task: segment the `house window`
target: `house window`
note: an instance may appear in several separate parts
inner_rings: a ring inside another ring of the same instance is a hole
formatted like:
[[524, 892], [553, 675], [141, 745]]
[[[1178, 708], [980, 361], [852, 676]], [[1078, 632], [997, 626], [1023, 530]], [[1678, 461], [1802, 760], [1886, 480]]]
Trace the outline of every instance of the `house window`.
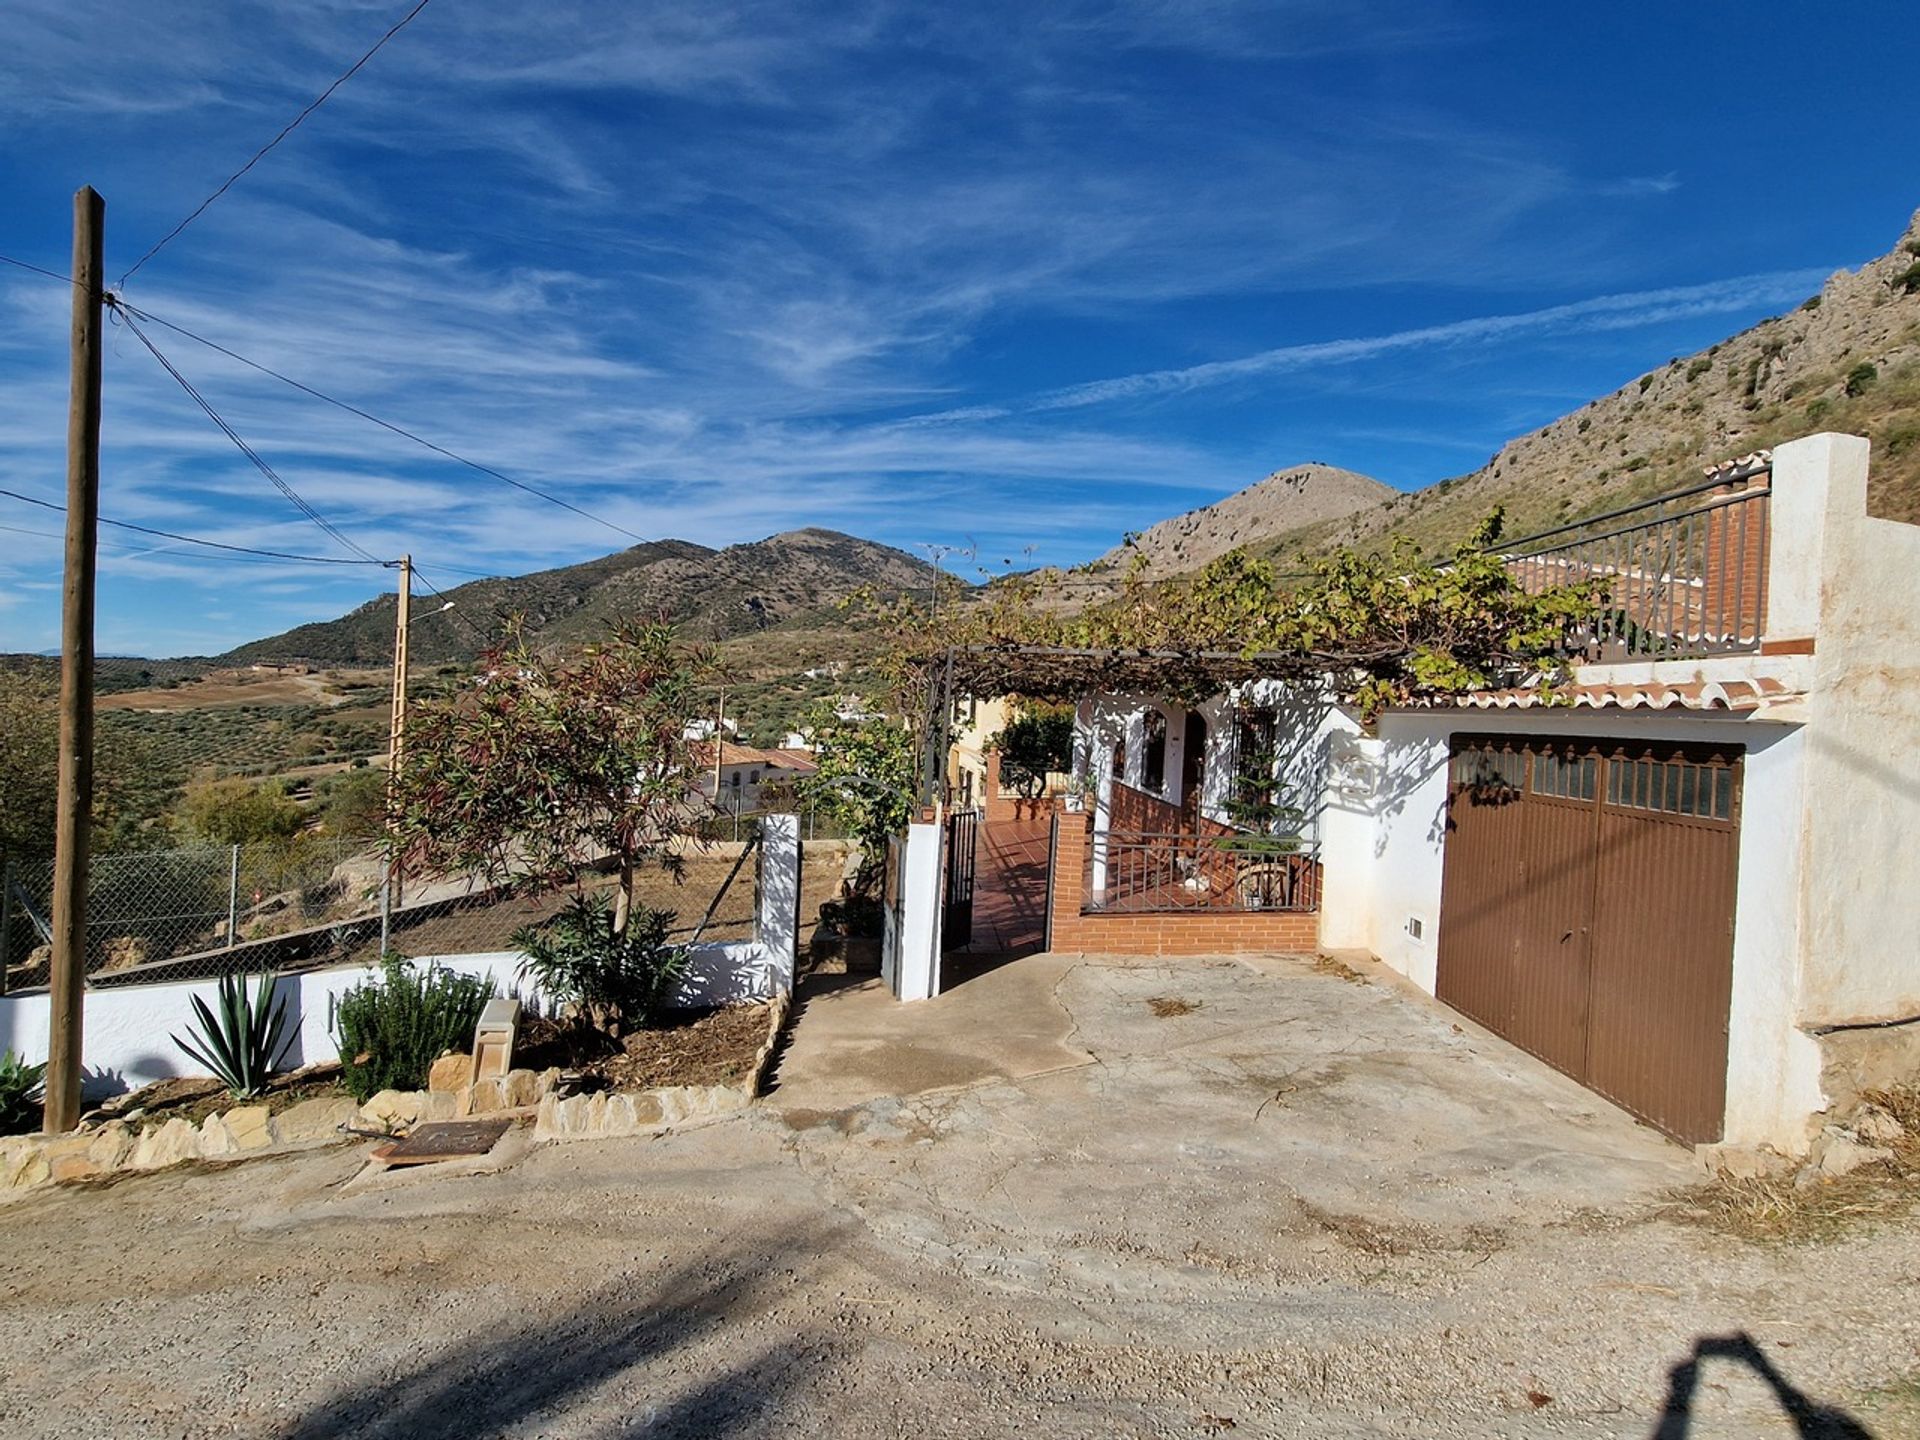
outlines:
[[757, 769], [751, 772], [749, 779], [749, 783], [757, 785], [761, 779], [761, 772]]
[[1165, 767], [1167, 736], [1167, 723], [1164, 715], [1157, 710], [1151, 710], [1145, 717], [1145, 738], [1143, 750], [1142, 789], [1155, 794], [1163, 794], [1165, 789]]
[[740, 788], [742, 781], [741, 773], [737, 770], [730, 773], [730, 783], [733, 788]]

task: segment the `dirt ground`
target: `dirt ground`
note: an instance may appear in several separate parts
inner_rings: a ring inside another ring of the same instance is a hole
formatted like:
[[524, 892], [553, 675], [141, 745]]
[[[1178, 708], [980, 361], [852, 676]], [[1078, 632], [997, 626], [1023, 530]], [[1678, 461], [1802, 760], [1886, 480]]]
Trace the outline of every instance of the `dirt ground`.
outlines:
[[1240, 1436], [1900, 1437], [1920, 1434], [1920, 1226], [1875, 1221], [1818, 1245], [1755, 1244], [1663, 1218], [1664, 1196], [1698, 1176], [1690, 1156], [1552, 1072], [1370, 971], [1355, 983], [1290, 960], [1110, 964], [1043, 955], [989, 972], [936, 1001], [900, 1007], [853, 977], [818, 977], [768, 1099], [745, 1115], [653, 1139], [549, 1145], [494, 1173], [361, 1180], [354, 1147], [39, 1195], [0, 1210], [0, 1419], [9, 1438], [33, 1436]]
[[551, 1066], [584, 1071], [596, 1089], [637, 1090], [669, 1086], [709, 1086], [735, 1083], [747, 1077], [767, 1036], [770, 1012], [765, 1004], [742, 1004], [707, 1010], [671, 1013], [661, 1018], [657, 1028], [633, 1031], [616, 1042], [603, 1040], [594, 1032], [572, 1031], [544, 1019], [522, 1029], [514, 1064], [537, 1071]]

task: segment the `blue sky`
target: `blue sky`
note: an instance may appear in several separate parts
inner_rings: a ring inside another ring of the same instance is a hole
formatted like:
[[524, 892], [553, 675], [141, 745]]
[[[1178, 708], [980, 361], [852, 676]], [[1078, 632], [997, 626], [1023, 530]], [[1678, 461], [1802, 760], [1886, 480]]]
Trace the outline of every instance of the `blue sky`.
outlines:
[[[1915, 34], [1907, 7], [1762, 4], [1455, 5], [1283, 0], [945, 6], [440, 0], [128, 285], [133, 302], [643, 534], [722, 544], [816, 523], [903, 545], [976, 545], [982, 563], [1080, 562], [1135, 529], [1303, 460], [1326, 460], [1410, 489], [1477, 467], [1505, 439], [1800, 299], [1829, 272], [1886, 251], [1920, 200]], [[0, 23], [0, 252], [63, 270], [73, 188], [89, 181], [108, 198], [109, 273], [116, 276], [404, 12], [395, 0], [159, 6], [141, 0], [13, 0]], [[435, 584], [556, 565], [619, 549], [625, 537], [432, 456], [159, 330], [161, 347], [306, 499], [376, 555], [411, 550]], [[107, 357], [102, 510], [110, 517], [266, 548], [341, 555], [223, 440], [130, 336], [114, 330]], [[229, 562], [112, 534], [102, 550], [99, 644], [113, 653], [202, 653], [354, 606], [385, 580], [381, 571]], [[0, 266], [0, 487], [58, 500], [63, 476], [66, 290]], [[58, 563], [58, 517], [1, 500], [0, 651], [57, 643]]]

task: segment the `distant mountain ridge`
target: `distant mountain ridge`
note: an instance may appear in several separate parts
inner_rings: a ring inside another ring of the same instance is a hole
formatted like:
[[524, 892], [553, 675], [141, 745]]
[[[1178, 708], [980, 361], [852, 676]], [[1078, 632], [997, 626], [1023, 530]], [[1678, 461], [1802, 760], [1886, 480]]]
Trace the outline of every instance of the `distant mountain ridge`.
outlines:
[[[471, 659], [482, 646], [475, 632], [492, 639], [506, 616], [522, 616], [528, 637], [542, 644], [574, 644], [604, 636], [610, 626], [625, 617], [667, 618], [690, 638], [721, 640], [818, 613], [862, 586], [894, 591], [926, 586], [935, 572], [929, 564], [897, 549], [830, 530], [808, 527], [717, 550], [679, 539], [650, 542], [594, 560], [522, 576], [473, 581], [445, 591], [461, 621], [431, 613], [441, 601], [417, 595], [409, 650], [414, 663], [430, 664]], [[387, 594], [335, 620], [313, 623], [239, 646], [216, 659], [218, 663], [309, 662], [336, 665], [385, 665], [392, 657], [396, 598]]]
[[1214, 503], [1159, 522], [1130, 538], [1092, 563], [1095, 573], [1139, 566], [1146, 577], [1158, 577], [1194, 569], [1233, 549], [1278, 541], [1295, 532], [1375, 508], [1399, 492], [1377, 479], [1315, 461], [1275, 471], [1263, 479]]

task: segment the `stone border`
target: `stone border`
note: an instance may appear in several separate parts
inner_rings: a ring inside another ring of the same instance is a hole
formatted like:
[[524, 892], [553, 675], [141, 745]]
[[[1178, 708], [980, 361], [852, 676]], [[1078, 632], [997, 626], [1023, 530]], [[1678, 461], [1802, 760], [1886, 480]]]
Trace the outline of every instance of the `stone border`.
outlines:
[[558, 1069], [513, 1071], [504, 1077], [481, 1081], [456, 1092], [382, 1090], [361, 1106], [347, 1096], [311, 1098], [274, 1115], [262, 1104], [240, 1105], [195, 1124], [179, 1116], [144, 1126], [117, 1118], [71, 1133], [53, 1136], [31, 1135], [0, 1138], [0, 1202], [41, 1186], [132, 1171], [156, 1171], [179, 1163], [293, 1151], [365, 1138], [342, 1130], [343, 1126], [392, 1134], [418, 1123], [508, 1111], [533, 1111], [558, 1085]]
[[742, 1082], [731, 1085], [665, 1087], [635, 1092], [605, 1092], [561, 1098], [550, 1094], [540, 1100], [533, 1134], [535, 1143], [651, 1135], [681, 1125], [724, 1117], [747, 1109], [757, 1097], [775, 1051], [792, 1001], [790, 995], [780, 995], [770, 1002], [767, 1034]]
[[663, 1087], [641, 1092], [606, 1092], [562, 1098], [556, 1095], [561, 1071], [516, 1070], [454, 1090], [381, 1091], [359, 1106], [348, 1096], [311, 1098], [274, 1115], [262, 1104], [242, 1105], [208, 1117], [198, 1126], [179, 1116], [142, 1127], [120, 1118], [58, 1136], [31, 1135], [0, 1138], [0, 1204], [42, 1186], [127, 1172], [153, 1171], [188, 1162], [287, 1152], [367, 1138], [341, 1128], [396, 1134], [416, 1124], [511, 1112], [535, 1116], [534, 1142], [652, 1134], [677, 1125], [735, 1114], [754, 1102], [769, 1069], [791, 1006], [791, 996], [781, 995], [770, 1002], [767, 1032], [743, 1081], [733, 1085]]

